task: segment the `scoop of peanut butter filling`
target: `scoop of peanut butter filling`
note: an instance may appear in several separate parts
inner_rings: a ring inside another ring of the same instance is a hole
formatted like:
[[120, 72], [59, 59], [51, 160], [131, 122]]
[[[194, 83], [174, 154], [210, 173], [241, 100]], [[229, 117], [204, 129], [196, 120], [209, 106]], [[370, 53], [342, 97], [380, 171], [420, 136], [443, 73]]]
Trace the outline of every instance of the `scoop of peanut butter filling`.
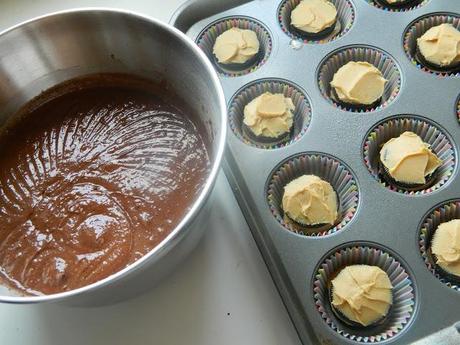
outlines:
[[213, 50], [214, 55], [216, 56], [219, 63], [224, 64], [241, 64], [246, 62], [255, 56], [259, 52], [260, 44], [255, 32], [251, 30], [240, 29], [235, 27], [228, 30], [218, 36], [214, 45]]
[[324, 0], [303, 0], [295, 7], [291, 14], [291, 25], [300, 30], [309, 33], [318, 33], [334, 25], [337, 19], [337, 9], [330, 1]]
[[334, 224], [338, 216], [338, 202], [336, 193], [331, 185], [317, 176], [313, 175], [303, 175], [285, 186], [282, 202], [282, 207], [285, 213], [293, 220], [305, 225]]
[[350, 320], [361, 324], [367, 326], [379, 320], [387, 314], [392, 304], [392, 284], [387, 274], [383, 270], [376, 266], [362, 265], [352, 265], [344, 268], [332, 281], [332, 305], [346, 317]]
[[417, 39], [417, 43], [419, 51], [428, 62], [441, 67], [451, 66], [460, 63], [460, 31], [455, 28], [452, 24], [445, 23], [431, 28], [423, 35]]
[[382, 163], [386, 168], [390, 176], [398, 182], [413, 184], [426, 184], [426, 177], [432, 173], [443, 163], [431, 150], [428, 144], [424, 142], [418, 135], [412, 132], [404, 132], [398, 137], [390, 140], [384, 144], [380, 152], [380, 159]]
[[286, 97], [282, 94], [273, 94], [269, 92], [266, 92], [253, 100], [244, 107], [244, 123], [256, 136], [260, 136], [272, 138], [276, 138], [290, 131], [293, 125], [293, 112], [295, 108], [291, 98]]
[[351, 61], [343, 66], [334, 74], [333, 79], [330, 83], [340, 100], [347, 103], [368, 105], [372, 104], [382, 97], [387, 80], [383, 76], [380, 70], [370, 63], [362, 61]]

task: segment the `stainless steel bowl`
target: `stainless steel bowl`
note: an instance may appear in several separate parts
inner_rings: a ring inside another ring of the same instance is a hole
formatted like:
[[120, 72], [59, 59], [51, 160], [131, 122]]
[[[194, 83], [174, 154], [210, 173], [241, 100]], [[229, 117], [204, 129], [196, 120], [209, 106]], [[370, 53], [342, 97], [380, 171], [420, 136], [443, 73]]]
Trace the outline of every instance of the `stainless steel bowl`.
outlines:
[[191, 251], [203, 233], [208, 199], [216, 179], [224, 149], [226, 130], [226, 107], [223, 92], [214, 69], [200, 49], [188, 38], [177, 29], [153, 19], [129, 12], [106, 9], [78, 9], [51, 14], [33, 19], [0, 33], [0, 127], [24, 104], [44, 90], [72, 78], [93, 73], [114, 72], [129, 73], [160, 81], [165, 78], [172, 88], [200, 118], [207, 130], [211, 143], [212, 170], [201, 193], [191, 209], [181, 222], [163, 242], [141, 259], [117, 273], [94, 284], [67, 292], [44, 296], [22, 296], [0, 285], [0, 302], [23, 303], [58, 301], [73, 305], [97, 305], [110, 303], [137, 295], [155, 284]]

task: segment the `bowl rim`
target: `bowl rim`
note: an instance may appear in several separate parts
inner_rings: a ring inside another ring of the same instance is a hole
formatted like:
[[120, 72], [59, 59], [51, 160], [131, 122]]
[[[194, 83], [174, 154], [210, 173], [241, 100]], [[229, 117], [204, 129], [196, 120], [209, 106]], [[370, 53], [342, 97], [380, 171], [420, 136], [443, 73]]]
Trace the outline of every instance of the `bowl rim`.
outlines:
[[0, 37], [20, 28], [45, 19], [65, 15], [69, 15], [81, 13], [100, 13], [119, 14], [132, 17], [170, 32], [175, 38], [179, 40], [201, 60], [210, 78], [210, 86], [217, 90], [221, 127], [218, 133], [217, 147], [211, 170], [201, 191], [190, 209], [171, 233], [149, 252], [138, 260], [119, 271], [97, 282], [72, 290], [49, 295], [27, 296], [12, 296], [0, 295], [0, 303], [25, 304], [60, 301], [98, 289], [114, 283], [126, 276], [142, 268], [148, 263], [157, 261], [179, 242], [185, 235], [188, 225], [192, 222], [206, 202], [211, 192], [218, 175], [223, 157], [225, 146], [227, 130], [227, 108], [223, 89], [216, 71], [202, 50], [183, 32], [169, 24], [155, 18], [132, 11], [123, 9], [106, 7], [80, 7], [47, 13], [21, 22], [0, 32]]

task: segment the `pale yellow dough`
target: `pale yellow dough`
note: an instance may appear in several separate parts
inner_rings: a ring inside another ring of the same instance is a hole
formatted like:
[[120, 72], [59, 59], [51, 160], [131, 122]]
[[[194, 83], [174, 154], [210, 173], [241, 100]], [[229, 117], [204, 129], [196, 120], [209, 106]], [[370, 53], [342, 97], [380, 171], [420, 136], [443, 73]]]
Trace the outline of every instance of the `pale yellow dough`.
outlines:
[[352, 265], [344, 268], [340, 272], [332, 281], [332, 305], [346, 317], [350, 320], [361, 324], [367, 326], [386, 316], [392, 304], [392, 284], [387, 274], [383, 270], [376, 266], [362, 265]]
[[384, 91], [384, 87], [387, 81], [383, 76], [379, 69], [367, 62], [360, 61], [356, 62], [352, 60], [340, 68], [334, 75], [331, 84], [340, 100], [347, 103], [368, 105], [372, 104], [382, 97]]
[[291, 24], [299, 30], [309, 33], [317, 33], [326, 29], [334, 25], [337, 19], [337, 11], [334, 5], [330, 2], [326, 0], [303, 0], [295, 7], [291, 13]]
[[220, 64], [241, 64], [246, 62], [257, 54], [260, 48], [260, 43], [255, 32], [251, 30], [247, 30], [236, 28], [231, 28], [217, 37], [213, 48], [213, 52]]
[[380, 152], [380, 160], [387, 169], [390, 176], [396, 181], [411, 184], [426, 184], [426, 176], [433, 173], [443, 162], [430, 150], [429, 145], [423, 142], [421, 138], [416, 134], [412, 132], [405, 132], [398, 137], [390, 140], [384, 144]]
[[271, 138], [276, 138], [290, 131], [293, 124], [293, 112], [295, 107], [290, 97], [286, 97], [282, 94], [274, 94], [266, 92], [253, 100], [244, 107], [244, 124], [257, 136], [261, 136]]
[[338, 215], [338, 206], [337, 195], [333, 188], [329, 183], [314, 175], [304, 175], [288, 183], [284, 189], [284, 193], [282, 201], [282, 206], [285, 213], [293, 220], [306, 225], [329, 224], [333, 225], [337, 219]]
[[454, 65], [460, 62], [460, 31], [455, 28], [452, 24], [445, 23], [431, 28], [423, 35], [417, 39], [417, 44], [420, 52], [427, 61], [438, 66], [444, 67]]
[[446, 271], [457, 276], [460, 276], [460, 219], [455, 219], [441, 224], [440, 224], [434, 234], [432, 244], [432, 253], [436, 256], [437, 264]]

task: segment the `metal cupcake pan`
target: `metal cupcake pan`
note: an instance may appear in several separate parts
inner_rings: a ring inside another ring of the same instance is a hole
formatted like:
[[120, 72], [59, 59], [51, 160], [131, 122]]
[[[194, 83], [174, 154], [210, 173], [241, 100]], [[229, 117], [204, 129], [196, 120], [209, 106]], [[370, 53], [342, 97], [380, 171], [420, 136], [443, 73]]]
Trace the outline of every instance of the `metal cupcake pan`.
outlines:
[[[454, 73], [437, 73], [420, 67], [411, 57], [408, 33], [417, 33], [421, 27], [411, 27], [432, 14], [438, 18], [423, 23], [437, 22], [439, 18], [458, 23], [454, 17], [460, 17], [460, 2], [453, 0], [425, 0], [419, 5], [402, 10], [383, 9], [373, 0], [336, 0], [344, 12], [342, 32], [335, 37], [316, 42], [302, 39], [289, 32], [284, 16], [287, 6], [293, 6], [298, 0], [267, 0], [249, 1], [229, 9], [225, 1], [221, 1], [223, 9], [206, 18], [197, 18], [193, 8], [198, 4], [215, 3], [209, 0], [193, 0], [184, 5], [176, 14], [172, 23], [182, 23], [180, 28], [198, 43], [208, 38], [202, 36], [215, 24], [232, 18], [263, 25], [269, 36], [269, 54], [263, 51], [264, 62], [247, 73], [237, 76], [220, 74], [231, 116], [224, 169], [261, 252], [303, 343], [346, 344], [369, 343], [409, 344], [452, 325], [460, 319], [460, 291], [434, 270], [424, 248], [432, 232], [426, 221], [437, 209], [460, 199], [460, 178], [458, 157], [460, 150], [460, 76]], [[388, 270], [402, 273], [396, 278], [401, 301], [388, 329], [348, 330], [335, 320], [324, 304], [320, 271], [337, 262], [349, 250], [361, 253], [372, 252], [374, 256], [365, 255], [362, 263], [378, 259], [381, 266], [393, 262]], [[432, 144], [444, 162], [434, 185], [417, 192], [404, 192], [381, 180], [373, 162], [379, 141], [404, 129], [412, 129]], [[333, 182], [341, 200], [342, 223], [314, 234], [298, 231], [285, 223], [278, 203], [282, 195], [282, 183], [305, 171], [315, 171]], [[243, 137], [238, 126], [244, 101], [266, 90], [281, 88], [285, 94], [294, 92], [304, 106], [298, 117], [308, 117], [308, 121], [297, 121], [296, 135], [283, 145], [255, 145]], [[382, 105], [370, 110], [358, 111], [337, 106], [328, 96], [327, 83], [337, 66], [359, 56], [381, 69], [389, 80]]]

